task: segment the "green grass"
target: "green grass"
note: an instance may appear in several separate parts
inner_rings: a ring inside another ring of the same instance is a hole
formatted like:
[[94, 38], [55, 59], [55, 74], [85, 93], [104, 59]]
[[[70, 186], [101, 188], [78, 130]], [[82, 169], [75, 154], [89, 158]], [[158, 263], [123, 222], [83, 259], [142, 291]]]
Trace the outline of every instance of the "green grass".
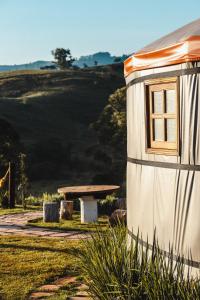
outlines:
[[[0, 298], [4, 300], [15, 300], [26, 299], [27, 295], [41, 285], [51, 282], [55, 279], [63, 275], [79, 275], [79, 270], [77, 262], [77, 257], [81, 247], [80, 242], [60, 239], [35, 238], [21, 237], [11, 237], [0, 237]], [[59, 293], [64, 298], [57, 298], [60, 299], [66, 299], [67, 293], [71, 291], [67, 291], [67, 290]]]
[[42, 209], [42, 208], [38, 206], [33, 206], [29, 205], [28, 204], [27, 209], [22, 209], [24, 208], [20, 205], [16, 205], [16, 207], [11, 209], [7, 208], [9, 209], [0, 208], [0, 215], [15, 214], [26, 212], [37, 211]]
[[113, 228], [110, 227], [106, 232], [99, 231], [91, 236], [91, 239], [83, 241], [84, 247], [81, 255], [82, 257], [81, 261], [82, 275], [85, 275], [85, 280], [94, 299], [108, 300], [115, 299], [126, 300], [130, 299], [141, 300], [200, 300], [200, 292], [199, 277], [193, 278], [184, 264], [180, 256], [178, 256], [175, 262], [173, 248], [169, 247], [169, 258], [165, 257], [158, 244], [156, 234], [154, 234], [152, 249], [147, 240], [146, 244], [139, 244], [139, 233], [136, 240], [131, 241], [129, 236], [129, 247], [127, 247], [127, 228], [122, 226], [118, 226]]
[[[107, 102], [109, 95], [125, 84], [122, 67], [116, 70], [116, 64], [114, 67], [110, 66], [92, 68], [85, 70], [69, 70], [52, 72], [50, 71], [21, 71], [0, 73], [0, 117], [8, 121], [15, 129], [19, 135], [24, 146], [24, 150], [28, 155], [28, 163], [29, 176], [31, 180], [62, 180], [65, 184], [76, 185], [86, 182], [90, 183], [96, 172], [96, 168], [92, 165], [93, 159], [85, 153], [87, 149], [97, 144], [96, 134], [91, 129], [89, 125], [98, 119], [99, 114], [100, 114]], [[41, 144], [46, 145], [46, 157], [41, 157], [35, 150], [35, 145]], [[61, 145], [61, 157], [58, 152], [56, 157], [51, 146], [55, 138]], [[50, 191], [55, 193], [57, 189]]]
[[102, 230], [106, 230], [108, 227], [108, 217], [106, 216], [102, 216], [98, 218], [98, 222], [94, 223], [86, 223], [82, 224], [80, 220], [80, 214], [76, 211], [73, 215], [73, 220], [63, 220], [59, 222], [61, 223], [44, 223], [41, 217], [34, 220], [29, 220], [28, 225], [39, 227], [43, 227], [51, 229], [55, 229], [65, 231], [76, 231], [89, 232], [93, 232], [101, 228]]

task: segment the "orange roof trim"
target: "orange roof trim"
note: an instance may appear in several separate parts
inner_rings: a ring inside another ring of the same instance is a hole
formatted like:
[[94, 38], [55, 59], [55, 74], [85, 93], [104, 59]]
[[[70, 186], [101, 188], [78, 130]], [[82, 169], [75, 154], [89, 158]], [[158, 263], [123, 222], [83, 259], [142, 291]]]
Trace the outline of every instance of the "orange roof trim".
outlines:
[[200, 60], [200, 35], [195, 36], [191, 36], [184, 40], [168, 46], [162, 48], [149, 51], [144, 51], [142, 50], [125, 60], [124, 65], [124, 71], [125, 77], [131, 73], [135, 71], [142, 70], [159, 67], [172, 65], [187, 62]]
[[138, 52], [134, 54], [126, 60], [124, 64], [124, 68], [125, 76], [127, 76], [131, 73], [138, 70], [142, 70], [159, 67], [172, 65], [187, 62], [200, 60], [200, 18], [194, 21], [157, 40], [150, 44], [145, 47]]

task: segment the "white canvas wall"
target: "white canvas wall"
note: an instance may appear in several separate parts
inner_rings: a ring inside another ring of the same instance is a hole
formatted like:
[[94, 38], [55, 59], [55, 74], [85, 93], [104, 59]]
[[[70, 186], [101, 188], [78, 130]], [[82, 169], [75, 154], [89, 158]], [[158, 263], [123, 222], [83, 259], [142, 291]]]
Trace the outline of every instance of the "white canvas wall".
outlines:
[[[140, 165], [128, 162], [127, 167], [127, 196], [128, 228], [137, 236], [138, 228], [145, 241], [147, 236], [150, 242], [152, 242], [154, 227], [162, 249], [168, 251], [169, 242], [174, 245], [176, 251], [186, 256], [186, 258], [191, 250], [192, 260], [200, 262], [200, 171], [191, 171], [171, 169], [150, 166]], [[200, 74], [186, 75], [180, 77], [180, 141], [181, 151], [180, 156], [172, 156], [151, 154], [147, 154], [145, 150], [146, 137], [145, 122], [145, 112], [144, 83], [138, 83], [128, 87], [127, 92], [128, 151], [128, 157], [143, 160], [176, 163], [196, 165], [200, 165]], [[200, 63], [191, 64], [189, 63], [180, 65], [132, 73], [126, 80], [128, 84], [132, 79], [146, 75], [192, 67], [196, 66], [200, 66]]]

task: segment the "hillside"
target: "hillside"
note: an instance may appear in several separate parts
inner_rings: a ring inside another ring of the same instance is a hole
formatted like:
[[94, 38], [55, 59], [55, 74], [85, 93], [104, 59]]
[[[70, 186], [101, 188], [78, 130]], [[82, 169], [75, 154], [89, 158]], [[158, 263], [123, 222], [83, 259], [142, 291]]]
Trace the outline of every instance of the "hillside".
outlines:
[[79, 181], [87, 182], [91, 182], [96, 169], [92, 165], [92, 156], [90, 159], [90, 151], [97, 143], [94, 132], [88, 126], [96, 120], [106, 103], [109, 95], [118, 88], [124, 85], [123, 73], [121, 65], [111, 65], [109, 66], [83, 69], [79, 70], [57, 71], [27, 71], [0, 73], [0, 117], [5, 119], [11, 123], [18, 132], [25, 147], [24, 151], [28, 154], [29, 170], [29, 174], [32, 180], [51, 179], [60, 179], [72, 177], [78, 172]]
[[80, 67], [84, 67], [84, 63], [85, 64], [88, 66], [93, 66], [95, 65], [95, 61], [98, 65], [105, 65], [112, 64], [114, 63], [116, 58], [120, 59], [119, 61], [123, 62], [128, 56], [127, 55], [123, 55], [119, 57], [113, 56], [108, 52], [99, 52], [97, 53], [93, 53], [95, 54], [85, 56], [81, 56], [79, 59], [74, 62], [74, 65], [76, 65]]
[[53, 65], [52, 62], [48, 61], [44, 61], [40, 60], [42, 61], [36, 61], [29, 63], [23, 64], [7, 65], [0, 65], [0, 71], [6, 72], [7, 71], [11, 71], [28, 70], [38, 70], [42, 67], [49, 66], [49, 65]]

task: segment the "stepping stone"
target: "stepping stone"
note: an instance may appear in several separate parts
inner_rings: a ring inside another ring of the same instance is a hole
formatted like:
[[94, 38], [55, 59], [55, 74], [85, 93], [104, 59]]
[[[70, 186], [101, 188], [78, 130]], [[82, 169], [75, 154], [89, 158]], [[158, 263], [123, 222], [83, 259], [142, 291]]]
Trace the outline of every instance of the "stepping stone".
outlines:
[[78, 290], [88, 290], [88, 286], [84, 284], [81, 284], [78, 288]]
[[60, 238], [64, 237], [68, 237], [69, 236], [68, 233], [52, 233], [54, 232], [50, 233], [50, 236], [53, 237], [62, 237]]
[[76, 294], [76, 296], [83, 297], [87, 297], [85, 296], [89, 297], [89, 295], [87, 291], [78, 291]]
[[92, 300], [92, 298], [90, 297], [85, 296], [87, 297], [82, 296], [84, 297], [80, 296], [73, 296], [75, 297], [70, 297], [69, 300]]
[[47, 284], [49, 285], [44, 285], [38, 288], [39, 291], [48, 292], [53, 292], [58, 290], [59, 288], [60, 290], [60, 286], [53, 284]]
[[34, 300], [46, 298], [54, 295], [56, 293], [48, 292], [33, 292], [30, 297], [29, 299]]

